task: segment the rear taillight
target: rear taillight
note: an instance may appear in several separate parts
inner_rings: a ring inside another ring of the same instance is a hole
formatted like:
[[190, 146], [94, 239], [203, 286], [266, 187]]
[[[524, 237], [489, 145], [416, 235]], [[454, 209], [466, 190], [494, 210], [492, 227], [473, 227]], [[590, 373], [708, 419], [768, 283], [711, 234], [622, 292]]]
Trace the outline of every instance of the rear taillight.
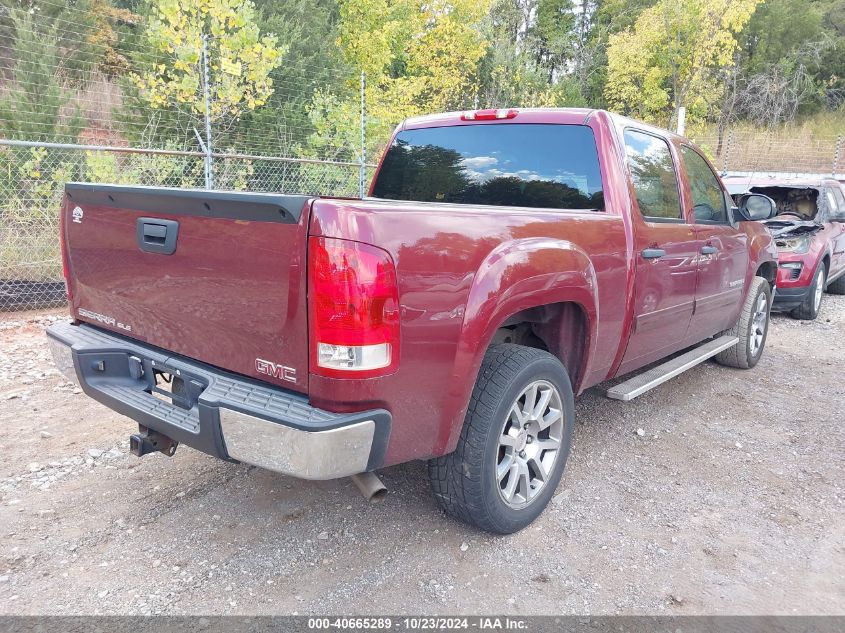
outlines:
[[399, 313], [398, 292], [394, 263], [388, 253], [374, 246], [341, 239], [313, 237], [309, 239], [308, 290], [312, 373], [334, 377], [371, 377], [392, 372], [398, 363], [399, 345]]
[[65, 217], [66, 211], [65, 205], [60, 209], [60, 221], [59, 225], [60, 239], [60, 247], [62, 263], [62, 270], [66, 288], [66, 293], [69, 303], [72, 307], [72, 293], [70, 281], [70, 276], [68, 256], [66, 225]]

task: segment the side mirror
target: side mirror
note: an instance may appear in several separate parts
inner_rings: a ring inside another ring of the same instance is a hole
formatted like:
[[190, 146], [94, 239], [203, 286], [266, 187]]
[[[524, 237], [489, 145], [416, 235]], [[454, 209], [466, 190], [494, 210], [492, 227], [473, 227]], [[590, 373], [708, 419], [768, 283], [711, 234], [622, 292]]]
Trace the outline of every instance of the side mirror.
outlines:
[[750, 193], [740, 196], [738, 203], [738, 212], [741, 220], [755, 221], [764, 220], [774, 216], [777, 210], [776, 203], [769, 197], [762, 194]]

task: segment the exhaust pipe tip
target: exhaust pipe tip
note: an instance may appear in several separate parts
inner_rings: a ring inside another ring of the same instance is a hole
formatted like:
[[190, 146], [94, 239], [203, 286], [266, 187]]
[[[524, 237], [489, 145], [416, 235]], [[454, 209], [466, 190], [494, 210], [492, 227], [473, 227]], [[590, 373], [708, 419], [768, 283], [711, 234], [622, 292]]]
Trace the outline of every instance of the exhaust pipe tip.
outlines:
[[375, 473], [370, 472], [366, 472], [350, 476], [352, 481], [366, 500], [373, 504], [382, 502], [388, 493], [388, 490], [381, 480]]

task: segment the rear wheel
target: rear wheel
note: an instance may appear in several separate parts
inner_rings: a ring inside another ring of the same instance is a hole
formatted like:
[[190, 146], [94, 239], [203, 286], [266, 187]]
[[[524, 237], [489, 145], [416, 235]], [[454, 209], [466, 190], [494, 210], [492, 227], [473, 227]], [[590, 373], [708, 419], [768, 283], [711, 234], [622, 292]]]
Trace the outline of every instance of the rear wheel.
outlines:
[[820, 263], [817, 270], [810, 287], [809, 292], [803, 303], [791, 311], [790, 315], [794, 318], [804, 320], [813, 320], [817, 318], [820, 308], [826, 280], [826, 268], [824, 263]]
[[750, 285], [749, 291], [738, 320], [734, 327], [722, 334], [739, 338], [735, 345], [717, 354], [714, 360], [723, 365], [746, 369], [754, 367], [761, 357], [766, 342], [769, 324], [771, 305], [771, 289], [768, 281], [760, 277], [754, 277]]
[[488, 531], [505, 534], [515, 532], [527, 526], [541, 513], [551, 498], [560, 480], [570, 448], [574, 415], [574, 398], [567, 373], [558, 359], [545, 351], [511, 344], [492, 345], [483, 360], [456, 450], [452, 453], [429, 461], [429, 475], [435, 497], [443, 510], [452, 517]]

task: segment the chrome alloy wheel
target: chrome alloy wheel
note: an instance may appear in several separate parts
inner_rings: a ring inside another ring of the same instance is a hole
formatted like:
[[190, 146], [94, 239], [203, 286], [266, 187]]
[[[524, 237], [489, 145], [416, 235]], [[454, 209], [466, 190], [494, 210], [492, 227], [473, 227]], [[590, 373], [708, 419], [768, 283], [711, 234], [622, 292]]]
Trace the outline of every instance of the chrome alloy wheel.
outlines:
[[823, 265], [820, 265], [816, 278], [816, 285], [813, 300], [814, 312], [818, 313], [820, 306], [824, 289], [825, 274]]
[[560, 453], [564, 427], [562, 400], [557, 388], [547, 380], [536, 380], [528, 385], [515, 400], [510, 409], [499, 439], [496, 472], [497, 487], [504, 502], [512, 508], [523, 508], [532, 502], [551, 476]]
[[749, 339], [750, 352], [752, 357], [756, 357], [762, 346], [766, 331], [769, 314], [768, 299], [763, 292], [758, 297], [751, 323], [751, 329]]

